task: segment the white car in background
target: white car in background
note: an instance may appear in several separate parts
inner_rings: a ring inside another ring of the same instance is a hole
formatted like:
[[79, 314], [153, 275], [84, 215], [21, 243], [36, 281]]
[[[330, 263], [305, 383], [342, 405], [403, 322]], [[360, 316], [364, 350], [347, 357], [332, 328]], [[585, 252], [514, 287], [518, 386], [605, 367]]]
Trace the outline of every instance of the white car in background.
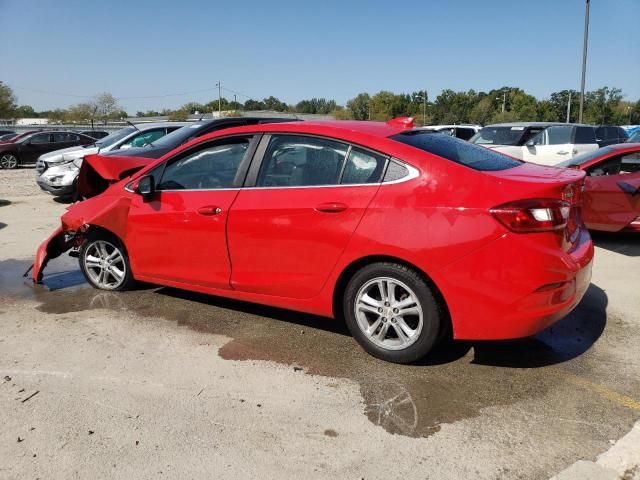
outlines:
[[509, 155], [529, 162], [552, 166], [580, 154], [598, 149], [599, 145], [596, 140], [595, 127], [582, 124], [540, 123], [525, 122], [521, 123], [510, 123], [490, 125], [482, 128], [470, 141], [474, 143]]
[[80, 166], [84, 157], [89, 155], [119, 150], [123, 150], [123, 156], [127, 148], [141, 147], [148, 145], [169, 133], [189, 124], [188, 122], [157, 122], [155, 123], [143, 123], [126, 127], [114, 132], [90, 145], [72, 147], [54, 151], [40, 156], [36, 164], [36, 181], [42, 190], [56, 196], [63, 196], [74, 195], [74, 183], [78, 175]]
[[461, 124], [455, 125], [433, 125], [421, 127], [422, 129], [440, 132], [464, 140], [468, 140], [472, 138], [482, 127], [479, 125]]

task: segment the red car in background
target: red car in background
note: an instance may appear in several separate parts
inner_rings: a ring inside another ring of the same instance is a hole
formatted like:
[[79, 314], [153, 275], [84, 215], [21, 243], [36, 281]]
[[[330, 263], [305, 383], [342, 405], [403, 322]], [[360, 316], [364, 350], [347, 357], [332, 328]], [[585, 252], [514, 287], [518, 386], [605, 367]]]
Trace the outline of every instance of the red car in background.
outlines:
[[[37, 282], [47, 261], [76, 246], [81, 269], [91, 286], [108, 290], [124, 290], [138, 280], [332, 317], [343, 317], [355, 338], [369, 353], [391, 362], [408, 363], [425, 356], [449, 329], [455, 339], [505, 339], [533, 335], [567, 314], [577, 305], [590, 283], [593, 245], [579, 215], [584, 172], [529, 164], [449, 136], [413, 128], [410, 119], [397, 119], [386, 123], [345, 121], [266, 124], [227, 129], [195, 139], [120, 180], [114, 166], [107, 174], [113, 182], [104, 192], [69, 207], [58, 230], [38, 248], [32, 274]], [[136, 159], [120, 158], [114, 164], [130, 170]]]
[[622, 143], [601, 148], [595, 151], [577, 156], [556, 166], [578, 169], [586, 172], [583, 212], [583, 219], [589, 229], [605, 231], [640, 231], [640, 143]]

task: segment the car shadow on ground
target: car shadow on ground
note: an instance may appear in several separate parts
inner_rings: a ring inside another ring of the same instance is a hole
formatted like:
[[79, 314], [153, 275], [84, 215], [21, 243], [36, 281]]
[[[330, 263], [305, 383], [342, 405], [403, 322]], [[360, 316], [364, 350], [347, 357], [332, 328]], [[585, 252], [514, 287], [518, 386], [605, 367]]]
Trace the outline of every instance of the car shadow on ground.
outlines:
[[323, 330], [342, 335], [349, 336], [351, 335], [343, 321], [295, 311], [240, 301], [183, 290], [166, 287], [161, 287], [156, 293], [176, 298], [205, 304], [257, 316], [264, 317], [301, 326]]
[[630, 232], [591, 232], [591, 234], [594, 244], [598, 247], [617, 253], [632, 257], [640, 256], [640, 233]]
[[0, 199], [0, 207], [8, 206], [11, 205], [12, 202], [8, 200], [4, 199]]
[[57, 197], [53, 197], [53, 199], [56, 203], [65, 204], [69, 204], [73, 203], [73, 198], [70, 196], [55, 196]]
[[[589, 349], [603, 333], [607, 318], [606, 310], [608, 298], [605, 292], [596, 285], [591, 284], [581, 303], [566, 317], [549, 328], [532, 337], [520, 339], [499, 341], [454, 341], [447, 338], [417, 365], [430, 366], [440, 365], [454, 362], [466, 356], [473, 349], [473, 364], [518, 368], [536, 368], [561, 363], [581, 355]], [[350, 334], [343, 320], [333, 320], [322, 317], [287, 310], [170, 288], [161, 288], [155, 293], [268, 318], [298, 326], [314, 328], [348, 336]]]

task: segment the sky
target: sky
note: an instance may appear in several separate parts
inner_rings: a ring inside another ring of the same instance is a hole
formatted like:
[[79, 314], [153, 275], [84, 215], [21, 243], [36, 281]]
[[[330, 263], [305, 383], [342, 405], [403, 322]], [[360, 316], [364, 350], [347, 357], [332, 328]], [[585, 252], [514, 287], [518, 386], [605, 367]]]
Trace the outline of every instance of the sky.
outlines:
[[[65, 108], [100, 92], [111, 92], [129, 113], [150, 109], [175, 108], [189, 101], [207, 102], [217, 98], [216, 82], [221, 82], [223, 96], [240, 101], [273, 95], [290, 104], [312, 96], [334, 99], [341, 105], [361, 92], [388, 90], [398, 93], [427, 90], [431, 101], [444, 89], [485, 91], [503, 86], [517, 86], [541, 99], [560, 89], [579, 89], [585, 0], [423, 0], [419, 1], [301, 0], [172, 1], [158, 0], [0, 0], [0, 80], [12, 86], [20, 104], [32, 105], [36, 110]], [[640, 0], [591, 0], [586, 90], [612, 85], [621, 88], [627, 100], [640, 100]]]

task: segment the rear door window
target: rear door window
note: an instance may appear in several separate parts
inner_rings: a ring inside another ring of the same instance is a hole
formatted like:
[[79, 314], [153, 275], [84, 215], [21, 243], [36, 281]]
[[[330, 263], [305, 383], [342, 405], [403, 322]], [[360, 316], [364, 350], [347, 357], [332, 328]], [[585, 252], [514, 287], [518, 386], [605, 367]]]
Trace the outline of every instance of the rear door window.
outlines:
[[408, 145], [479, 171], [492, 171], [503, 170], [520, 166], [523, 162], [500, 153], [453, 137], [426, 132], [422, 130], [413, 130], [391, 136], [390, 138], [401, 143]]
[[37, 134], [33, 136], [32, 136], [30, 140], [30, 143], [35, 144], [42, 144], [51, 143], [50, 134]]
[[[286, 135], [272, 135], [262, 161], [256, 186], [261, 187], [286, 187], [334, 185], [338, 184], [349, 145], [343, 143], [323, 138], [288, 134]], [[357, 168], [353, 168], [353, 175], [361, 175]], [[366, 170], [365, 160], [360, 165]]]
[[573, 126], [550, 126], [545, 131], [547, 142], [544, 144], [551, 145], [555, 145], [570, 144], [572, 136], [573, 130]]
[[352, 147], [349, 153], [344, 169], [340, 183], [343, 184], [363, 184], [376, 183], [380, 182], [384, 168], [386, 163], [387, 157], [361, 149], [356, 147]]
[[464, 140], [469, 140], [475, 133], [473, 129], [469, 128], [464, 128], [458, 127], [456, 130], [456, 137], [461, 139]]
[[576, 128], [575, 139], [574, 144], [596, 144], [596, 138], [595, 133], [593, 128], [589, 127], [584, 127], [580, 126]]

